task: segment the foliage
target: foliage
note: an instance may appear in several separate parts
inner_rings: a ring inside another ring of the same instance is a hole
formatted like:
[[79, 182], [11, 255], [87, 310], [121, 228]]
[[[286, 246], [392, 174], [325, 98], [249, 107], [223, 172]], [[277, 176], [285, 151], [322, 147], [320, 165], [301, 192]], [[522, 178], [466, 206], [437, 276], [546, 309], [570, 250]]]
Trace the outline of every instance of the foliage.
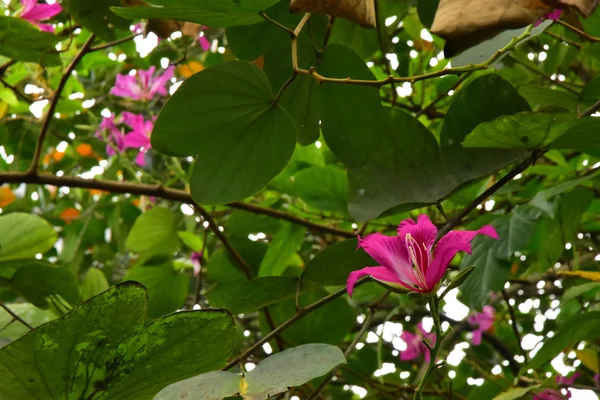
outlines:
[[[125, 0], [36, 2], [11, 0], [0, 3], [0, 375], [0, 400], [55, 399], [214, 399], [228, 398], [353, 399], [536, 399], [592, 396], [599, 385], [600, 214], [599, 169], [600, 163], [600, 11], [589, 1], [537, 1], [534, 9], [519, 8], [514, 20], [489, 18], [499, 11], [477, 1], [478, 10], [454, 23], [463, 0], [293, 1], [291, 14], [289, 0]], [[440, 234], [418, 244], [422, 224], [410, 235], [396, 231], [400, 222], [427, 215]], [[348, 279], [367, 266], [413, 275], [358, 279], [351, 298], [345, 290]], [[418, 279], [445, 251], [452, 254], [438, 269], [445, 276], [426, 285]], [[393, 243], [377, 251], [369, 243]], [[546, 3], [564, 8], [553, 12]], [[400, 282], [413, 284], [411, 293]]]

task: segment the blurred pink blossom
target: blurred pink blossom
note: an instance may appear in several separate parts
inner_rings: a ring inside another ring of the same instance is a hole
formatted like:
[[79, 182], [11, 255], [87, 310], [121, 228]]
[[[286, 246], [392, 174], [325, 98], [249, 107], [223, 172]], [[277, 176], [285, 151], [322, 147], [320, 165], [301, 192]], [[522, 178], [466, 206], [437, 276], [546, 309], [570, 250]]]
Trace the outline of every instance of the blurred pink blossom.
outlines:
[[425, 338], [431, 346], [435, 346], [436, 338], [435, 334], [427, 332], [423, 327], [421, 322], [417, 324], [417, 330], [416, 334], [404, 330], [399, 337], [407, 344], [407, 348], [404, 351], [400, 352], [400, 359], [405, 361], [415, 359], [423, 355], [428, 364], [430, 360], [429, 348], [421, 341]]
[[38, 0], [20, 0], [23, 8], [18, 15], [21, 18], [37, 26], [43, 31], [50, 32], [54, 32], [54, 27], [49, 24], [45, 24], [38, 22], [40, 21], [49, 19], [60, 13], [62, 9], [61, 5], [57, 2], [53, 4], [38, 4]]
[[136, 75], [127, 75], [117, 74], [115, 85], [111, 90], [110, 93], [116, 96], [137, 100], [147, 101], [152, 99], [157, 95], [168, 96], [166, 85], [174, 75], [175, 66], [170, 66], [161, 74], [155, 74], [156, 68], [153, 66], [146, 70], [137, 70]]
[[483, 313], [478, 313], [468, 318], [468, 322], [475, 327], [472, 333], [472, 337], [471, 341], [473, 345], [478, 346], [481, 342], [483, 332], [489, 331], [493, 325], [495, 317], [495, 309], [491, 306], [487, 305], [483, 307]]
[[548, 20], [558, 20], [561, 18], [563, 11], [562, 9], [556, 9], [552, 11], [543, 16], [541, 19], [535, 22], [534, 27], [536, 27], [540, 25], [543, 21]]
[[115, 122], [115, 116], [111, 115], [110, 117], [104, 117], [101, 122], [98, 130], [96, 133], [96, 137], [103, 140], [106, 135], [108, 141], [106, 147], [106, 151], [107, 155], [112, 156], [117, 152], [121, 153], [126, 149], [125, 136], [122, 132], [117, 126]]
[[122, 122], [133, 130], [125, 136], [124, 141], [125, 148], [136, 148], [140, 150], [134, 161], [140, 166], [146, 166], [145, 154], [151, 147], [150, 137], [153, 127], [153, 120], [145, 120], [143, 115], [139, 114], [134, 114], [130, 112], [124, 112], [121, 114]]

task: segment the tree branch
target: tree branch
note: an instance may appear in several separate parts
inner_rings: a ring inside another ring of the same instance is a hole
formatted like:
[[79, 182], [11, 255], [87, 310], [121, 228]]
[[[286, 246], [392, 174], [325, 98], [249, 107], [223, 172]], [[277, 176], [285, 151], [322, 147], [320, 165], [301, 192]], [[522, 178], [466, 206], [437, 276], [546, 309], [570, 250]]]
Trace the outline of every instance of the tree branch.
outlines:
[[510, 300], [506, 291], [504, 289], [501, 291], [508, 308], [509, 314], [511, 319], [511, 323], [512, 329], [518, 344], [520, 350], [522, 355], [527, 362], [528, 358], [526, 351], [522, 348], [522, 339], [518, 328], [516, 316], [513, 308], [509, 300]]
[[87, 52], [92, 43], [95, 38], [95, 34], [91, 34], [74, 58], [73, 58], [61, 77], [58, 85], [50, 102], [48, 110], [44, 118], [30, 167], [27, 174], [36, 174], [40, 159], [46, 134], [47, 134], [50, 123], [54, 115], [54, 112], [59, 101], [62, 92], [69, 78], [79, 62]]
[[2, 308], [12, 317], [13, 321], [17, 321], [19, 322], [31, 330], [35, 329], [28, 323], [20, 317], [10, 309], [2, 302], [0, 300], [0, 307]]
[[89, 53], [109, 48], [129, 41], [141, 35], [141, 33], [137, 33], [139, 34], [134, 34], [120, 39], [97, 46], [89, 48], [88, 53]]

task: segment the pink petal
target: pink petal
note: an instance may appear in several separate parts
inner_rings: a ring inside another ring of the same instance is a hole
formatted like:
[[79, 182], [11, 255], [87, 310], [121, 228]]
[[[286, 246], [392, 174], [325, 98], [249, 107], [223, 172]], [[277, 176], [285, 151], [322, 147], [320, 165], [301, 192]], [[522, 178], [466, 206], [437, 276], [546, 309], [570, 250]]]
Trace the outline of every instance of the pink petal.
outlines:
[[168, 93], [166, 89], [166, 85], [171, 79], [174, 75], [175, 67], [173, 66], [169, 66], [162, 75], [157, 76], [152, 82], [149, 88], [149, 93], [150, 97], [151, 97], [158, 93], [163, 96], [166, 96]]
[[144, 128], [144, 116], [141, 114], [135, 114], [127, 111], [121, 112], [121, 118], [123, 123], [131, 128], [132, 130], [141, 132]]
[[142, 167], [146, 166], [145, 151], [140, 151], [136, 157], [135, 160], [136, 164]]
[[23, 14], [27, 14], [28, 13], [35, 8], [36, 5], [38, 0], [20, 0], [21, 3], [24, 8], [23, 9], [21, 12], [20, 16], [23, 17]]
[[422, 337], [407, 331], [403, 331], [399, 337], [406, 343], [407, 347], [406, 349], [400, 352], [400, 359], [405, 361], [415, 359], [422, 355], [426, 348], [421, 341]]
[[148, 148], [151, 140], [143, 132], [135, 131], [126, 135], [124, 139], [124, 146], [128, 148], [143, 148], [141, 147]]
[[52, 25], [48, 24], [44, 24], [36, 21], [34, 20], [24, 19], [31, 23], [37, 26], [41, 31], [48, 32], [53, 32], [56, 30], [55, 29]]
[[198, 37], [198, 40], [201, 47], [205, 52], [209, 50], [211, 45], [210, 41], [203, 35]]
[[111, 90], [110, 93], [116, 96], [122, 97], [129, 98], [133, 100], [140, 100], [142, 97], [142, 92], [139, 86], [135, 77], [127, 75], [117, 74], [115, 85]]
[[435, 256], [426, 274], [426, 284], [430, 291], [434, 289], [434, 288], [444, 275], [450, 263], [458, 251], [464, 251], [469, 252], [471, 251], [471, 247], [470, 243], [458, 236], [456, 238], [442, 242], [442, 239], [437, 245], [435, 251]]
[[412, 219], [408, 219], [401, 222], [398, 228], [398, 236], [404, 238], [409, 232], [419, 244], [425, 244], [429, 249], [433, 244], [437, 234], [437, 228], [431, 222], [428, 216], [424, 214], [420, 214], [416, 223]]
[[472, 333], [471, 343], [476, 346], [478, 346], [481, 344], [482, 336], [483, 331], [480, 329], [475, 329]]
[[380, 233], [374, 233], [366, 236], [364, 239], [358, 237], [358, 246], [363, 248], [369, 255], [381, 265], [396, 273], [398, 278], [408, 284], [418, 286], [418, 281], [414, 275], [405, 242], [397, 236], [387, 236]]
[[26, 19], [39, 21], [51, 18], [58, 14], [62, 11], [61, 5], [57, 3], [51, 5], [47, 4], [39, 4], [33, 9], [28, 12], [24, 12], [21, 16]]
[[381, 266], [377, 266], [375, 267], [367, 267], [360, 270], [351, 272], [347, 280], [346, 289], [349, 295], [352, 296], [353, 289], [357, 281], [364, 276], [370, 276], [377, 280], [394, 285], [400, 285], [405, 286], [403, 282], [399, 281], [395, 274], [386, 268]]

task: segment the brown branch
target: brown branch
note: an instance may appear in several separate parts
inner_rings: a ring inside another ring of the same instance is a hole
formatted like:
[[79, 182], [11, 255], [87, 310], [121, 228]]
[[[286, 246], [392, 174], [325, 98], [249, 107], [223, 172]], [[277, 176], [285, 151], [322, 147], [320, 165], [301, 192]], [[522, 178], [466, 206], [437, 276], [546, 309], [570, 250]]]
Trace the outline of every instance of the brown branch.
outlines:
[[6, 70], [12, 66], [13, 65], [17, 63], [17, 60], [11, 60], [1, 65], [0, 66], [0, 76], [4, 74]]
[[35, 101], [31, 98], [14, 86], [5, 81], [4, 79], [0, 77], [0, 83], [1, 83], [6, 87], [10, 89], [18, 96], [29, 103], [31, 103]]
[[527, 362], [528, 358], [526, 351], [522, 348], [522, 339], [518, 328], [516, 316], [514, 309], [510, 303], [510, 300], [506, 290], [503, 289], [502, 292], [503, 297], [508, 308], [509, 314], [511, 319], [511, 323], [512, 329], [518, 344], [520, 350], [522, 355]]
[[590, 35], [583, 31], [561, 20], [556, 20], [555, 22], [576, 33], [589, 41], [594, 42], [600, 42], [600, 38], [595, 37]]
[[600, 100], [598, 101], [578, 115], [578, 118], [581, 118], [592, 114], [599, 109], [600, 109]]
[[579, 92], [563, 82], [559, 81], [558, 79], [554, 80], [549, 76], [542, 71], [512, 55], [508, 55], [511, 59], [526, 69], [538, 75], [543, 78], [549, 82], [579, 96]]
[[35, 329], [28, 323], [11, 310], [2, 302], [0, 300], [0, 307], [2, 308], [12, 317], [13, 321], [17, 321], [19, 322], [31, 330]]
[[562, 37], [546, 30], [544, 33], [545, 34], [556, 39], [568, 44], [579, 49], [582, 49], [583, 47], [581, 44], [570, 40], [564, 37]]
[[[152, 196], [163, 199], [181, 202], [191, 205], [195, 204], [190, 194], [186, 191], [169, 188], [159, 185], [142, 184], [107, 180], [87, 179], [76, 177], [63, 176], [59, 177], [51, 174], [42, 173], [33, 175], [25, 172], [7, 172], [0, 174], [0, 183], [23, 183], [75, 188], [92, 189], [114, 193]], [[227, 205], [232, 208], [243, 210], [251, 213], [269, 216], [273, 218], [285, 220], [306, 227], [311, 231], [324, 233], [346, 238], [352, 238], [356, 236], [353, 232], [315, 223], [309, 220], [301, 218], [285, 212], [242, 202], [234, 202]]]
[[89, 48], [88, 53], [89, 53], [109, 48], [129, 41], [132, 40], [138, 36], [143, 35], [140, 33], [136, 34], [134, 34], [120, 39], [97, 46]]
[[54, 115], [54, 112], [60, 99], [60, 96], [69, 78], [79, 62], [87, 52], [92, 43], [95, 38], [95, 34], [91, 34], [74, 58], [71, 61], [62, 75], [58, 85], [50, 102], [48, 110], [43, 120], [42, 125], [30, 167], [28, 171], [29, 174], [36, 174], [41, 155], [46, 134], [47, 134], [50, 123]]
[[454, 84], [450, 89], [441, 93], [432, 101], [426, 106], [421, 109], [416, 115], [417, 118], [424, 114], [429, 115], [429, 110], [433, 108], [438, 102], [447, 97], [449, 92], [458, 88], [472, 73], [468, 73], [461, 76]]

